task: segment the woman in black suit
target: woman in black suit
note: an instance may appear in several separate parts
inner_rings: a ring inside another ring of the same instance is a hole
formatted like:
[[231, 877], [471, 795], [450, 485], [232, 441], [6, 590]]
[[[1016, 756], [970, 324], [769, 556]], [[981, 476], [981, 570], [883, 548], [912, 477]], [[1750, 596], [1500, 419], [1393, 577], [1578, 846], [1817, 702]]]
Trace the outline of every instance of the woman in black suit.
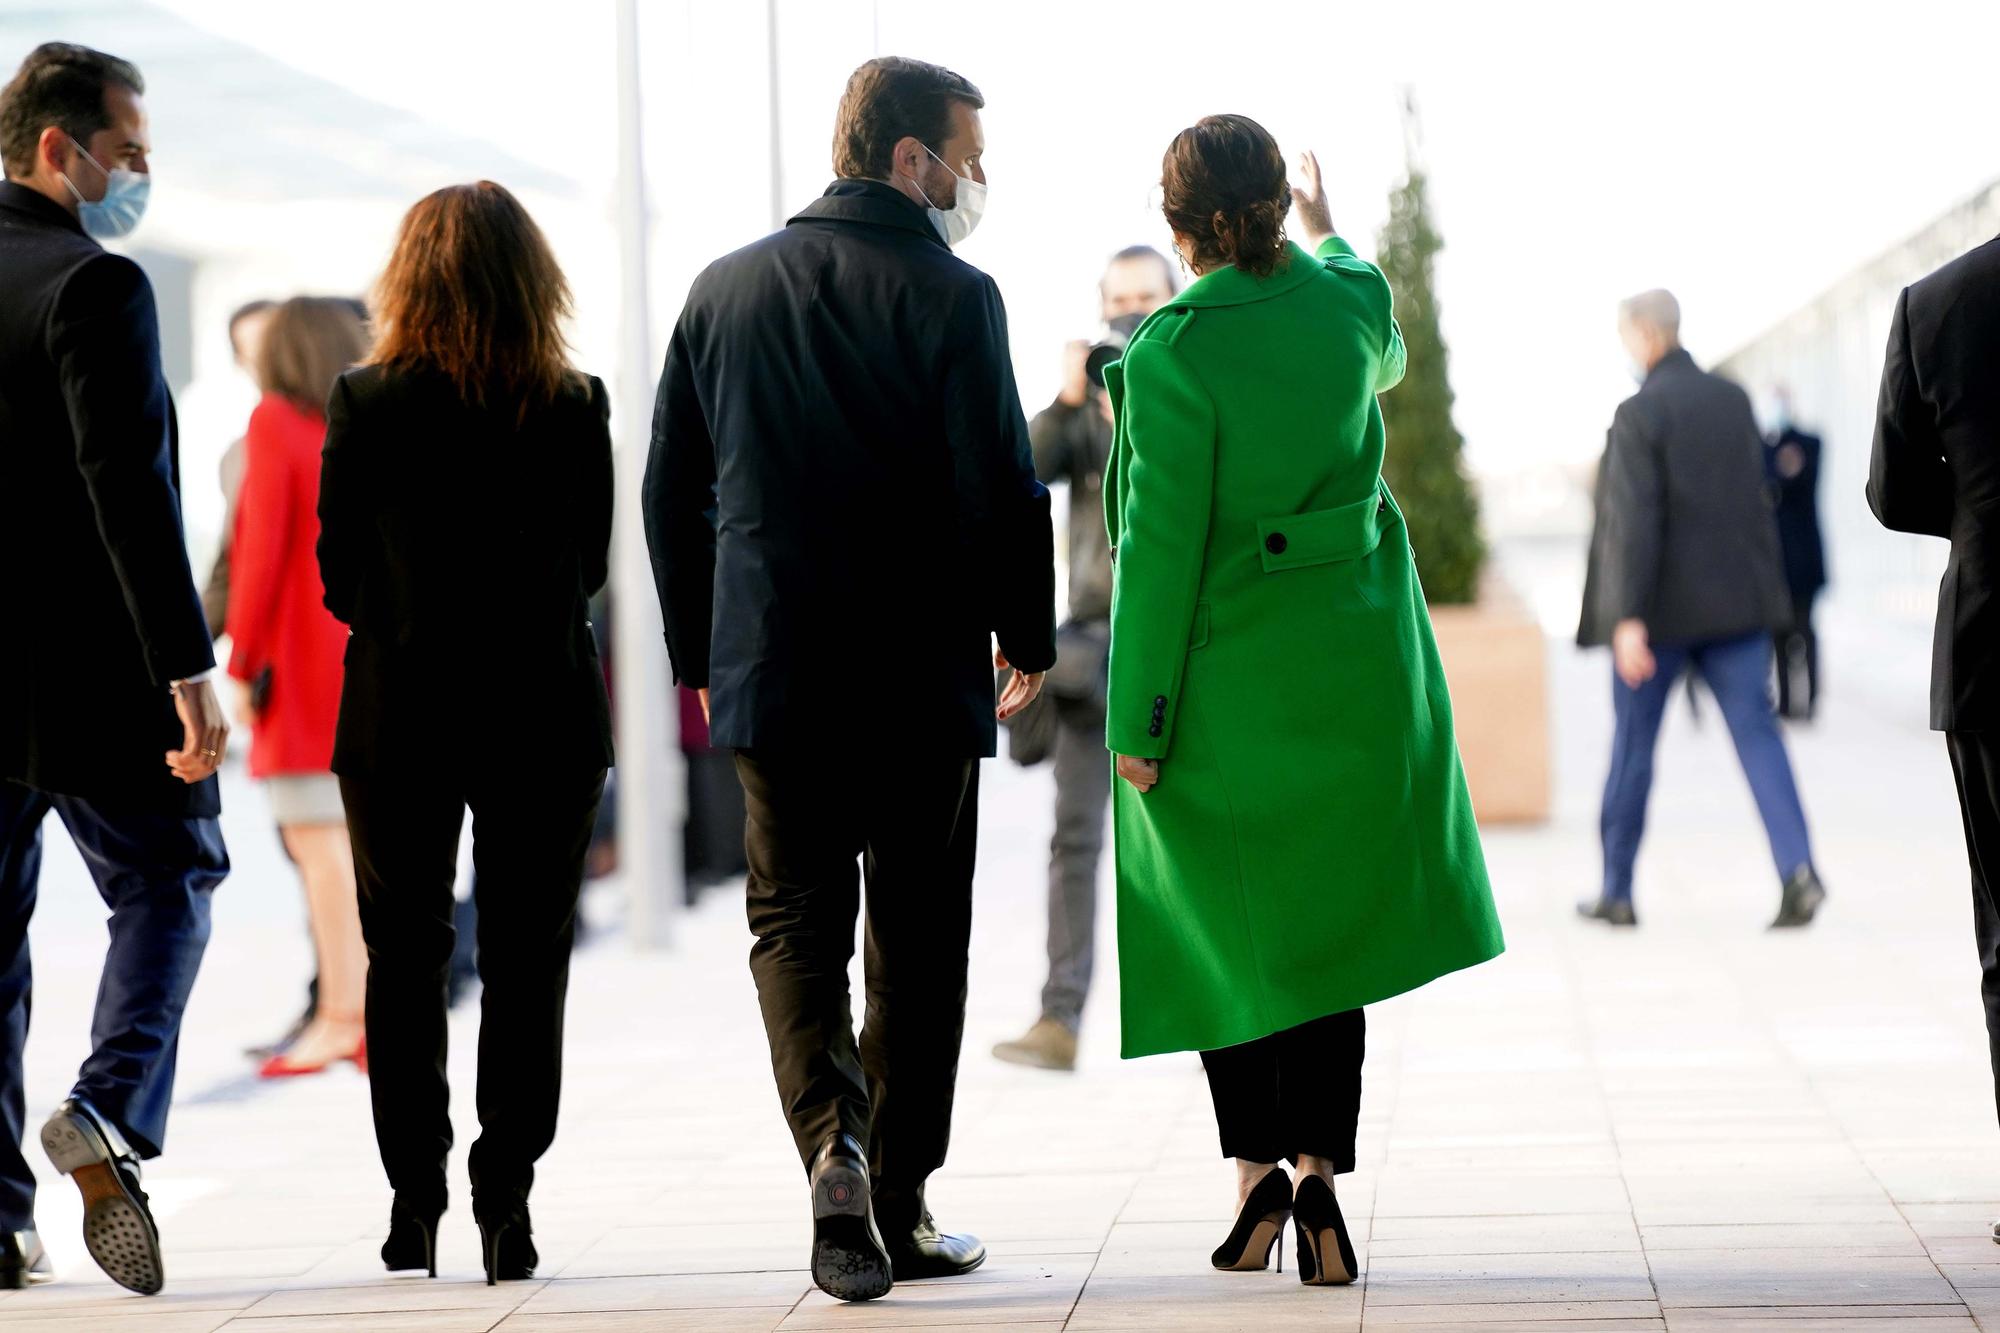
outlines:
[[584, 858], [612, 752], [605, 685], [586, 613], [587, 597], [605, 583], [613, 501], [607, 396], [601, 383], [570, 368], [558, 323], [571, 304], [566, 282], [538, 227], [504, 187], [483, 182], [439, 190], [410, 210], [377, 293], [378, 340], [367, 364], [342, 376], [330, 397], [321, 492], [319, 557], [328, 608], [351, 629], [333, 762], [348, 814], [369, 965], [366, 1018], [377, 1142], [395, 1197], [383, 1257], [388, 1269], [435, 1269], [435, 1230], [447, 1198], [446, 976], [454, 944], [452, 887], [462, 818], [471, 809], [483, 994], [477, 1104], [482, 1133], [470, 1152], [470, 1175], [488, 1280], [531, 1277], [537, 1260], [526, 1205], [535, 1162], [551, 1143], [557, 1119], [564, 1000]]

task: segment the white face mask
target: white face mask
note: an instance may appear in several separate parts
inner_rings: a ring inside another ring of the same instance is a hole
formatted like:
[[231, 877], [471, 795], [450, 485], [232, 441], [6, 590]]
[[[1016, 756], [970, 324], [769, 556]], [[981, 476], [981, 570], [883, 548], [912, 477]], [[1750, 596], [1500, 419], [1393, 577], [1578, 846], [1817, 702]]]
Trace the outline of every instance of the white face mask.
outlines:
[[[951, 209], [938, 209], [914, 177], [910, 178], [930, 206], [927, 211], [933, 226], [948, 246], [956, 246], [972, 234], [983, 216], [987, 198], [987, 185], [954, 173], [956, 180], [956, 202]], [[950, 166], [926, 145], [926, 151], [950, 172]]]

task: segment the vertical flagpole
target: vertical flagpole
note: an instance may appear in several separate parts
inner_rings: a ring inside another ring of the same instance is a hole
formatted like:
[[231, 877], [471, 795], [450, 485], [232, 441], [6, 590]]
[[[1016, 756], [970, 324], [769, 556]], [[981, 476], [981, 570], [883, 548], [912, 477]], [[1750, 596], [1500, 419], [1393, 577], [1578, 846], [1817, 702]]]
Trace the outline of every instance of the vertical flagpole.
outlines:
[[617, 720], [618, 841], [621, 876], [627, 888], [630, 940], [636, 949], [660, 948], [670, 941], [672, 921], [683, 900], [682, 830], [685, 808], [685, 771], [678, 752], [678, 716], [638, 499], [649, 444], [654, 372], [649, 330], [648, 231], [643, 160], [637, 0], [616, 0], [617, 176], [615, 210], [620, 265], [619, 344], [613, 415], [618, 493], [614, 548], [614, 689]]
[[779, 42], [778, 0], [767, 0], [767, 35], [769, 144], [768, 148], [770, 189], [771, 227], [776, 230], [784, 226], [787, 219], [784, 199]]

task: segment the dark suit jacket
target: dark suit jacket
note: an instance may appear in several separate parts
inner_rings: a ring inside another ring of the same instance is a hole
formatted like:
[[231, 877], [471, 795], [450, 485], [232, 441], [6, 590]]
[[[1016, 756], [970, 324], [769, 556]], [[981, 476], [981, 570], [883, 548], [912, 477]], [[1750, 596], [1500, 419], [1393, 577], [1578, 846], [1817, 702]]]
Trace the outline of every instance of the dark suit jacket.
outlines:
[[1935, 730], [1984, 731], [2000, 725], [2000, 604], [1995, 601], [1995, 578], [2000, 575], [2000, 238], [1961, 257], [1906, 289], [1897, 302], [1885, 360], [1867, 496], [1876, 517], [1891, 529], [1949, 538], [1952, 550], [1940, 590], [1933, 665], [1931, 721]]
[[1042, 671], [1054, 662], [1053, 546], [1048, 493], [1036, 480], [1009, 357], [1004, 311], [993, 281], [951, 254], [920, 209], [886, 184], [843, 179], [781, 231], [712, 264], [695, 283], [670, 344], [657, 402], [642, 508], [677, 679], [712, 689], [713, 743], [728, 749], [886, 743], [975, 758], [995, 753], [991, 634], [1018, 668]]
[[1699, 369], [1685, 350], [1677, 349], [1652, 367], [1639, 391], [1617, 408], [1597, 482], [1596, 515], [1578, 642], [1586, 646], [1607, 644], [1621, 619], [1643, 620], [1654, 643], [1683, 644], [1779, 629], [1791, 619], [1776, 527], [1764, 469], [1762, 440], [1747, 396], [1737, 384]]
[[[1789, 593], [1795, 604], [1809, 603], [1827, 583], [1823, 541], [1817, 504], [1817, 490], [1823, 446], [1820, 438], [1788, 424], [1770, 442], [1766, 450], [1767, 480], [1773, 491], [1784, 573]], [[1786, 449], [1797, 449], [1802, 465], [1794, 475], [1786, 476], [1779, 463]]]
[[606, 687], [588, 619], [587, 599], [606, 582], [612, 510], [612, 464], [605, 387], [591, 377], [519, 420], [513, 404], [471, 408], [441, 375], [369, 366], [344, 374], [330, 395], [319, 504], [319, 562], [327, 607], [351, 628], [333, 761], [334, 772], [351, 777], [428, 766], [448, 773], [483, 772], [514, 761], [578, 773], [604, 768], [613, 760]]
[[163, 756], [184, 741], [167, 683], [214, 667], [210, 639], [187, 557], [181, 520], [174, 411], [162, 373], [157, 317], [149, 283], [133, 261], [104, 251], [66, 211], [23, 185], [0, 182], [0, 580], [5, 580], [0, 626], [0, 777], [116, 807], [197, 817], [220, 812], [215, 779], [189, 786], [170, 775]]

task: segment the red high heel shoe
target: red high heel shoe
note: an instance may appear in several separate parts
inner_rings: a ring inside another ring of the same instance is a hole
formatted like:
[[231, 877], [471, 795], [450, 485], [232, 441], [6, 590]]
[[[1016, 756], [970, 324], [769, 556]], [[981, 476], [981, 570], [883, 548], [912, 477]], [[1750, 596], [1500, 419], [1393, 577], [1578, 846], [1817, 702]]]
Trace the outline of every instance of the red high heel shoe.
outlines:
[[273, 1055], [260, 1067], [259, 1078], [274, 1079], [317, 1074], [322, 1072], [332, 1064], [336, 1064], [343, 1060], [351, 1060], [365, 1076], [368, 1072], [365, 1034], [353, 1051], [343, 1056], [338, 1056], [326, 1061], [312, 1064], [295, 1063], [283, 1052]]

